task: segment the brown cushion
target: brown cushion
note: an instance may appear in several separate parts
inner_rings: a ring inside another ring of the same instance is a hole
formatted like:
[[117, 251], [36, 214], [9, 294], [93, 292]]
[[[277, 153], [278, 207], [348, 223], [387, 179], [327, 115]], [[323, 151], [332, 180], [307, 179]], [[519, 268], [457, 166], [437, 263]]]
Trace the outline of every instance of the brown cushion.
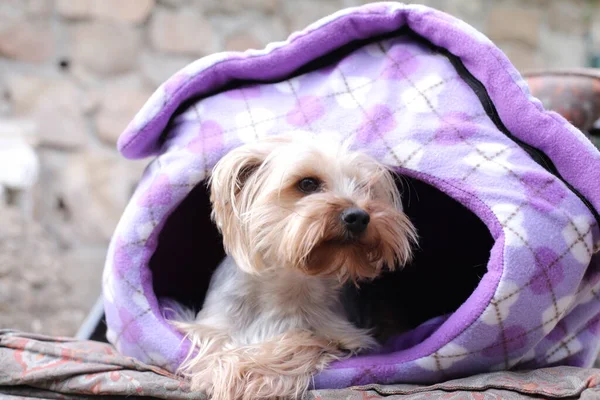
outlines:
[[529, 85], [533, 95], [542, 101], [545, 108], [558, 112], [578, 128], [587, 133], [591, 130], [594, 122], [600, 119], [600, 69], [583, 69], [551, 70], [531, 71], [523, 74]]

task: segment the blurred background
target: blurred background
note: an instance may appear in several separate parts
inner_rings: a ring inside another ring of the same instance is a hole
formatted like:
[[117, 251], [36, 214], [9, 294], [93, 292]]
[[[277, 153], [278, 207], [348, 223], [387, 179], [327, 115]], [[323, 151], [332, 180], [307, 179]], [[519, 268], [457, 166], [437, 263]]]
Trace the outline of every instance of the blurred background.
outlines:
[[[342, 8], [362, 4], [361, 0], [0, 0], [0, 328], [11, 328], [57, 335], [73, 335], [100, 293], [101, 274], [107, 243], [147, 161], [126, 161], [114, 150], [117, 137], [156, 87], [183, 66], [204, 55], [223, 50], [240, 50], [263, 47], [266, 43], [285, 39], [290, 33]], [[600, 65], [600, 4], [591, 0], [432, 0], [417, 1], [446, 11], [466, 21], [485, 33], [503, 49], [519, 70]]]

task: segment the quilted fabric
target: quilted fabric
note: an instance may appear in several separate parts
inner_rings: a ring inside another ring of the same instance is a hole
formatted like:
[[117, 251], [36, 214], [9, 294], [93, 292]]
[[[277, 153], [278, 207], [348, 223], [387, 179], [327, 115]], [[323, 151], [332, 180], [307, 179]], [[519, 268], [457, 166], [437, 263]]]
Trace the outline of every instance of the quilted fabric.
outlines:
[[[600, 246], [600, 233], [592, 212], [567, 185], [539, 165], [494, 123], [476, 95], [444, 53], [445, 49], [459, 58], [470, 73], [482, 83], [507, 130], [518, 139], [544, 152], [556, 166], [559, 174], [596, 208], [600, 208], [600, 154], [580, 132], [555, 113], [545, 111], [508, 60], [487, 38], [463, 22], [429, 8], [395, 3], [379, 3], [338, 12], [291, 36], [286, 42], [269, 45], [265, 50], [218, 54], [199, 60], [182, 70], [160, 87], [123, 134], [118, 145], [125, 156], [135, 158], [155, 155], [119, 224], [110, 246], [104, 276], [104, 292], [109, 340], [123, 353], [174, 371], [190, 345], [164, 322], [160, 303], [153, 292], [148, 263], [165, 220], [192, 189], [205, 178], [216, 161], [230, 149], [261, 137], [294, 130], [297, 134], [329, 135], [353, 141], [354, 146], [393, 166], [402, 174], [418, 178], [440, 189], [473, 211], [487, 226], [495, 240], [486, 274], [468, 300], [448, 318], [432, 321], [391, 343], [383, 354], [358, 356], [335, 364], [315, 377], [316, 388], [338, 388], [367, 383], [432, 382], [491, 370], [555, 365], [591, 366], [600, 346], [600, 275], [597, 251]], [[354, 40], [371, 38], [369, 43], [345, 55], [332, 65], [289, 78], [299, 67]], [[253, 82], [232, 90], [222, 89], [233, 80]], [[406, 25], [425, 41], [396, 30]], [[377, 35], [392, 32], [397, 33], [380, 40]], [[174, 114], [182, 103], [188, 104], [183, 112]], [[407, 348], [404, 343], [419, 343]]]
[[[0, 398], [5, 399], [70, 399], [77, 400], [106, 398], [124, 400], [130, 399], [201, 400], [207, 399], [203, 394], [191, 392], [188, 384], [165, 370], [141, 363], [134, 359], [118, 354], [112, 346], [102, 343], [0, 330], [0, 363], [3, 368], [0, 378]], [[600, 397], [600, 370], [591, 368], [556, 367], [528, 372], [498, 372], [480, 375], [458, 380], [452, 380], [431, 386], [419, 385], [374, 385], [337, 390], [312, 390], [302, 400], [358, 400], [383, 398], [412, 400], [425, 399], [468, 399], [479, 400], [489, 398], [511, 400], [526, 400], [536, 396], [546, 399], [594, 399]]]

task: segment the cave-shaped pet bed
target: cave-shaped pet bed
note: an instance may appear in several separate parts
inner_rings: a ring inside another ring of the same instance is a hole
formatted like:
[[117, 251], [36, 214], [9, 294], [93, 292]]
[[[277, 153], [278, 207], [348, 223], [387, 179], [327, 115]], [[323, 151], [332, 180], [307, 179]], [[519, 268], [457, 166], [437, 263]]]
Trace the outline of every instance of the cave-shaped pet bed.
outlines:
[[598, 212], [600, 208], [600, 154], [579, 131], [558, 115], [544, 110], [504, 54], [480, 33], [459, 20], [426, 7], [396, 3], [379, 3], [340, 11], [263, 50], [221, 53], [200, 59], [178, 72], [156, 91], [119, 139], [120, 152], [129, 159], [154, 156], [119, 224], [110, 246], [103, 282], [109, 340], [124, 354], [174, 371], [188, 350], [188, 343], [164, 321], [165, 299], [170, 297], [190, 305], [200, 306], [211, 274], [223, 256], [221, 241], [210, 220], [205, 179], [217, 160], [233, 148], [260, 137], [294, 131], [298, 134], [336, 135], [395, 168], [407, 182], [403, 187], [405, 206], [422, 237], [415, 264], [401, 273], [382, 277], [371, 292], [386, 297], [388, 318], [408, 318], [414, 328], [386, 342], [380, 354], [362, 355], [336, 363], [315, 377], [316, 387], [330, 388], [369, 383], [428, 382], [497, 369], [541, 367], [558, 363], [590, 367], [598, 351], [600, 328], [600, 290]]

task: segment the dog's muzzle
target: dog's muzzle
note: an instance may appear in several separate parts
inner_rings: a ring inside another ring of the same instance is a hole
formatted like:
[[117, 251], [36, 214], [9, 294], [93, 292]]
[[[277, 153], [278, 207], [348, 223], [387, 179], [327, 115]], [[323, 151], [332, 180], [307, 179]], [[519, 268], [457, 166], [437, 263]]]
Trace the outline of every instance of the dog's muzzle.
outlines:
[[365, 232], [370, 221], [370, 217], [368, 213], [362, 209], [358, 208], [350, 208], [343, 211], [340, 216], [345, 228], [350, 234], [354, 236], [358, 236]]

